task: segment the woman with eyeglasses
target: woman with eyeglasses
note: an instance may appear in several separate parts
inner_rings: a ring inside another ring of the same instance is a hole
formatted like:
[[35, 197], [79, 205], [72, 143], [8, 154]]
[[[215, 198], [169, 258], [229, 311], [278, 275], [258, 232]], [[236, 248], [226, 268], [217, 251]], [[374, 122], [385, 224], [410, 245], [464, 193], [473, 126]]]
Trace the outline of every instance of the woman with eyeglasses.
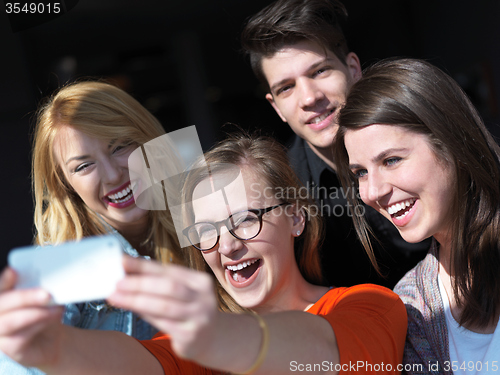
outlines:
[[[278, 374], [300, 371], [315, 373], [361, 372], [369, 374], [400, 373], [407, 322], [404, 305], [392, 291], [377, 285], [360, 285], [348, 288], [319, 286], [321, 277], [317, 248], [321, 237], [321, 220], [310, 200], [306, 197], [289, 165], [283, 147], [270, 138], [234, 134], [205, 154], [205, 161], [196, 166], [188, 176], [184, 186], [184, 238], [192, 269], [129, 258], [123, 261], [127, 274], [108, 301], [113, 305], [134, 311], [162, 331], [151, 340], [137, 341], [117, 332], [84, 331], [60, 325], [42, 299], [35, 294], [22, 298], [11, 291], [12, 286], [4, 280], [0, 284], [0, 349], [21, 362], [41, 367], [49, 373], [94, 374]], [[14, 323], [14, 317], [22, 314], [25, 321]]]

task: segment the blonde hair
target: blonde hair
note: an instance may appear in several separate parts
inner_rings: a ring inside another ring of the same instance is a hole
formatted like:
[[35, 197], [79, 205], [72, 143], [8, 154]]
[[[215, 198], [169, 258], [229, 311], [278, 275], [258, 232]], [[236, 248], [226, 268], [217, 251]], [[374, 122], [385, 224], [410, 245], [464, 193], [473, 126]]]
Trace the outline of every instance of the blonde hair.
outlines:
[[[159, 121], [137, 101], [118, 87], [103, 82], [88, 81], [74, 83], [63, 87], [39, 107], [34, 135], [32, 167], [32, 180], [35, 204], [34, 220], [37, 232], [35, 241], [39, 244], [56, 244], [70, 240], [78, 240], [84, 237], [107, 233], [102, 221], [95, 212], [89, 209], [68, 183], [54, 155], [54, 142], [62, 126], [68, 125], [90, 136], [108, 140], [119, 138], [129, 140], [141, 145], [166, 133]], [[149, 211], [150, 229], [146, 239], [153, 242], [156, 259], [164, 262], [185, 263], [182, 255], [169, 210]]]
[[[204, 155], [210, 171], [205, 168], [192, 168], [193, 172], [189, 174], [185, 182], [183, 194], [185, 202], [189, 202], [197, 185], [211, 174], [216, 173], [228, 164], [232, 164], [240, 167], [247, 166], [265, 181], [273, 189], [278, 193], [281, 201], [295, 205], [297, 210], [302, 211], [306, 218], [306, 225], [300, 240], [299, 246], [295, 246], [295, 257], [300, 271], [305, 280], [313, 284], [321, 284], [323, 280], [320, 265], [318, 251], [323, 228], [323, 223], [320, 216], [312, 214], [311, 209], [314, 204], [306, 194], [298, 194], [302, 185], [289, 163], [284, 147], [275, 140], [269, 137], [241, 133], [231, 134]], [[220, 308], [224, 311], [238, 312], [246, 309], [242, 309], [216, 280], [216, 290]], [[209, 266], [204, 260], [200, 250], [190, 246], [188, 250], [189, 264], [191, 268], [213, 274]]]

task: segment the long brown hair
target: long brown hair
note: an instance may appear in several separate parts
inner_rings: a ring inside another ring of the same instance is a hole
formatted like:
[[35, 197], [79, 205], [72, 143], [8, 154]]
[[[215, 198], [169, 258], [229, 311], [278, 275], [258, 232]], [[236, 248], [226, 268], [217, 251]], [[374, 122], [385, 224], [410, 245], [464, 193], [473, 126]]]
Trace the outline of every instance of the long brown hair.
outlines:
[[[458, 322], [483, 327], [492, 322], [498, 313], [500, 301], [500, 280], [497, 275], [500, 268], [500, 148], [485, 126], [479, 114], [464, 92], [450, 76], [428, 62], [414, 59], [394, 59], [380, 62], [367, 69], [361, 80], [354, 85], [339, 116], [340, 128], [338, 132], [334, 157], [342, 180], [347, 186], [357, 181], [348, 168], [349, 162], [344, 143], [344, 135], [347, 130], [360, 128], [373, 124], [379, 124], [399, 126], [419, 134], [424, 134], [437, 157], [453, 169], [456, 180], [452, 206], [452, 218], [451, 270], [454, 277], [453, 286], [457, 302], [464, 309]], [[367, 225], [363, 218], [358, 217], [355, 222], [356, 228], [365, 246], [369, 242], [365, 234]]]
[[[117, 87], [103, 82], [91, 81], [83, 81], [64, 86], [50, 97], [39, 107], [34, 135], [32, 163], [32, 180], [35, 203], [34, 221], [37, 231], [35, 241], [40, 244], [55, 244], [70, 240], [78, 240], [84, 237], [106, 233], [101, 221], [93, 211], [89, 209], [68, 183], [54, 155], [54, 142], [61, 126], [68, 125], [91, 136], [103, 139], [127, 139], [141, 145], [166, 133], [157, 119], [130, 95]], [[147, 237], [153, 243], [156, 258], [166, 262], [184, 263], [169, 210], [149, 212], [150, 232]]]
[[[318, 251], [322, 230], [322, 219], [316, 214], [311, 214], [310, 210], [315, 205], [301, 189], [302, 186], [290, 165], [284, 147], [277, 141], [269, 137], [249, 134], [239, 132], [230, 135], [205, 154], [205, 160], [210, 169], [204, 168], [196, 169], [196, 166], [186, 180], [183, 193], [185, 203], [190, 201], [195, 187], [203, 180], [209, 177], [209, 173], [217, 173], [224, 165], [231, 164], [241, 167], [248, 166], [272, 188], [275, 192], [279, 192], [279, 197], [282, 202], [293, 204], [306, 215], [306, 225], [301, 238], [301, 246], [295, 246], [295, 257], [302, 276], [309, 282], [315, 284], [320, 284], [322, 280]], [[241, 311], [241, 309], [217, 281], [216, 283], [219, 302], [222, 310], [229, 311]], [[199, 250], [191, 247], [188, 249], [190, 265], [192, 268], [212, 273]]]

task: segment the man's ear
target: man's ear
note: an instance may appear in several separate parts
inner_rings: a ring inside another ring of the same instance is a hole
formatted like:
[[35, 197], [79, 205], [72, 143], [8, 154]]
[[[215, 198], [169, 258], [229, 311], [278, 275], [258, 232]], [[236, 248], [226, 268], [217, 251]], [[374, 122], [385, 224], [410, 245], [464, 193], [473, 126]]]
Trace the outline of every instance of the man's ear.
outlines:
[[353, 81], [354, 82], [358, 81], [361, 78], [362, 74], [362, 70], [359, 58], [354, 52], [350, 52], [347, 56], [345, 61]]
[[267, 100], [271, 105], [282, 120], [283, 122], [287, 122], [286, 118], [282, 115], [278, 107], [275, 102], [273, 97], [271, 93], [267, 93], [265, 97]]

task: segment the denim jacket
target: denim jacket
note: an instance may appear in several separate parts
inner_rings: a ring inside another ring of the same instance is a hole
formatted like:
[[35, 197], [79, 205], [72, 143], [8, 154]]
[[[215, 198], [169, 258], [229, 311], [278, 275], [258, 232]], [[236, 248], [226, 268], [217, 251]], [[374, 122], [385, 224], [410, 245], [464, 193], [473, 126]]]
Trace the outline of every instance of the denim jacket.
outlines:
[[[140, 318], [133, 312], [112, 307], [103, 300], [67, 305], [65, 311], [63, 318], [63, 323], [75, 327], [86, 329], [109, 330], [120, 331], [125, 333], [140, 340], [149, 339], [158, 331], [154, 327]], [[35, 368], [27, 368], [14, 361], [0, 351], [0, 375], [43, 375], [43, 372]], [[138, 252], [112, 227], [108, 227], [108, 231], [116, 235], [120, 242], [125, 253], [135, 257], [139, 256]]]

